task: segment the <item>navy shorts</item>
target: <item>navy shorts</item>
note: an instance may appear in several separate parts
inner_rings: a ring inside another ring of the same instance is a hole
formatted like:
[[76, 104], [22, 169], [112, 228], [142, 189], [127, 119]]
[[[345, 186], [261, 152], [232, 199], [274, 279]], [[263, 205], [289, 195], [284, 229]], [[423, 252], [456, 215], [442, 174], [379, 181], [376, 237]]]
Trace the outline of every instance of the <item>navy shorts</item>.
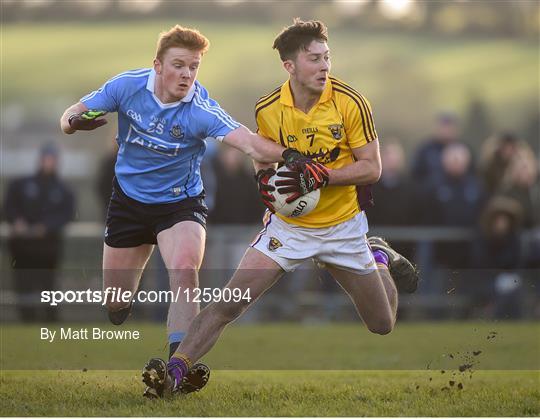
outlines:
[[142, 203], [129, 197], [123, 192], [116, 179], [114, 177], [112, 193], [108, 209], [104, 241], [109, 246], [117, 248], [135, 247], [144, 244], [157, 244], [157, 234], [162, 231], [171, 227], [181, 221], [194, 221], [206, 228], [206, 222], [208, 209], [204, 201], [204, 192], [199, 196], [187, 198], [179, 202], [160, 204], [150, 204]]

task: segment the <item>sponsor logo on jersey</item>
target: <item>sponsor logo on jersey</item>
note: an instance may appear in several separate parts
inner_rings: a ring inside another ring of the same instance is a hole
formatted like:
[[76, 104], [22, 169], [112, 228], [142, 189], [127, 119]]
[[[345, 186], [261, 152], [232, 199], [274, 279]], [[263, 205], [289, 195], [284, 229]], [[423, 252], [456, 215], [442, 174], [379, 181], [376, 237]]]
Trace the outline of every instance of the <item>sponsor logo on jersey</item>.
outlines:
[[318, 128], [316, 127], [307, 127], [302, 129], [302, 133], [306, 134], [317, 133], [318, 133]]
[[126, 113], [130, 118], [138, 122], [138, 123], [142, 123], [142, 116], [138, 113], [131, 109], [128, 109], [128, 110]]
[[332, 134], [333, 138], [337, 140], [338, 140], [342, 138], [342, 134], [343, 124], [331, 124], [333, 125], [329, 125], [328, 128]]
[[268, 248], [270, 251], [274, 251], [280, 247], [282, 247], [283, 246], [281, 242], [276, 238], [275, 237], [271, 237], [269, 242], [268, 244]]
[[171, 136], [175, 138], [180, 139], [184, 137], [184, 133], [182, 130], [181, 126], [177, 124], [178, 125], [173, 125], [169, 132]]
[[288, 135], [287, 138], [287, 142], [292, 143], [290, 142], [295, 142], [297, 141], [297, 137], [293, 135]]
[[177, 156], [180, 150], [181, 143], [174, 143], [170, 141], [166, 141], [156, 136], [150, 135], [146, 132], [142, 130], [138, 130], [134, 125], [130, 125], [127, 136], [124, 141], [129, 144], [134, 144], [160, 154], [173, 157]]

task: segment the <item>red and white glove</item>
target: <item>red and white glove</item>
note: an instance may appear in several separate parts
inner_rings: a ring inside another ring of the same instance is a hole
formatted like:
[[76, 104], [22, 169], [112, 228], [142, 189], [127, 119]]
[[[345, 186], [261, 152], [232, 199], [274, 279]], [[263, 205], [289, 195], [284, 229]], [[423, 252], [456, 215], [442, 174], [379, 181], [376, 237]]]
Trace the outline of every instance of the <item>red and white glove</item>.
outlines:
[[276, 212], [272, 204], [276, 200], [271, 193], [276, 188], [268, 183], [271, 177], [275, 175], [276, 171], [272, 168], [268, 168], [266, 169], [260, 169], [255, 176], [260, 196], [262, 200], [265, 205], [271, 212]]
[[301, 196], [305, 195], [317, 189], [327, 186], [329, 181], [329, 173], [327, 168], [323, 165], [303, 155], [295, 149], [288, 149], [283, 152], [283, 156], [286, 166], [290, 171], [279, 172], [278, 177], [285, 179], [276, 180], [275, 184], [277, 188], [277, 192], [283, 194], [291, 194], [286, 200], [287, 203], [292, 202]]

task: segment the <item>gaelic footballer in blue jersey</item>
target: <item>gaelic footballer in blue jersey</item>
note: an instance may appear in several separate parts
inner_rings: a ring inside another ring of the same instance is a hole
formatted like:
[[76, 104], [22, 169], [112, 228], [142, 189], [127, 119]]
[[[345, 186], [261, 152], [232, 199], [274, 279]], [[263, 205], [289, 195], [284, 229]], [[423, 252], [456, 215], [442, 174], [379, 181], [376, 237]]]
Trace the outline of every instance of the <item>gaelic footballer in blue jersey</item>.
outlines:
[[[196, 79], [203, 55], [208, 50], [209, 42], [200, 32], [177, 25], [159, 36], [153, 67], [127, 71], [111, 78], [100, 88], [84, 97], [65, 111], [60, 122], [64, 133], [71, 134], [79, 130], [92, 130], [107, 123], [102, 117], [105, 113], [116, 112], [118, 116], [118, 155], [115, 171], [115, 180], [107, 218], [103, 258], [104, 288], [115, 287], [135, 293], [138, 288], [142, 272], [153, 250], [154, 244], [158, 245], [169, 273], [171, 290], [198, 287], [198, 272], [204, 255], [206, 211], [199, 167], [206, 148], [205, 138], [212, 137], [241, 150], [255, 160], [267, 163], [281, 161], [284, 148], [251, 132], [228, 115], [209, 95], [207, 91]], [[193, 302], [179, 301], [169, 306], [168, 329], [171, 354], [175, 351], [192, 320], [199, 311], [199, 305]], [[121, 324], [129, 315], [132, 304], [108, 300], [107, 305], [110, 319], [115, 324]], [[311, 163], [302, 159], [301, 165], [306, 168]]]

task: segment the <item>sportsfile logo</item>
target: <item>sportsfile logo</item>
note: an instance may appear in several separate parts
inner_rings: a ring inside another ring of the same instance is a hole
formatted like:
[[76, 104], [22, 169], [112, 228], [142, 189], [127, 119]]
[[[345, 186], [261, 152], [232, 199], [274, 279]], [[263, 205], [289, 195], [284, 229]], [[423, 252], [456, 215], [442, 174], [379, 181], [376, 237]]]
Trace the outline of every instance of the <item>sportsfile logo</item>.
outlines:
[[127, 304], [134, 300], [140, 303], [175, 303], [181, 301], [203, 303], [224, 301], [227, 302], [238, 302], [242, 300], [251, 301], [250, 288], [245, 290], [238, 288], [186, 288], [178, 287], [174, 292], [171, 290], [161, 290], [157, 291], [153, 290], [141, 290], [136, 293], [123, 289], [115, 287], [107, 287], [103, 291], [87, 289], [85, 290], [69, 290], [65, 291], [55, 290], [46, 290], [41, 292], [40, 301], [53, 307], [62, 304], [70, 304], [93, 303], [99, 304], [103, 306], [110, 302], [112, 303], [119, 302]]

